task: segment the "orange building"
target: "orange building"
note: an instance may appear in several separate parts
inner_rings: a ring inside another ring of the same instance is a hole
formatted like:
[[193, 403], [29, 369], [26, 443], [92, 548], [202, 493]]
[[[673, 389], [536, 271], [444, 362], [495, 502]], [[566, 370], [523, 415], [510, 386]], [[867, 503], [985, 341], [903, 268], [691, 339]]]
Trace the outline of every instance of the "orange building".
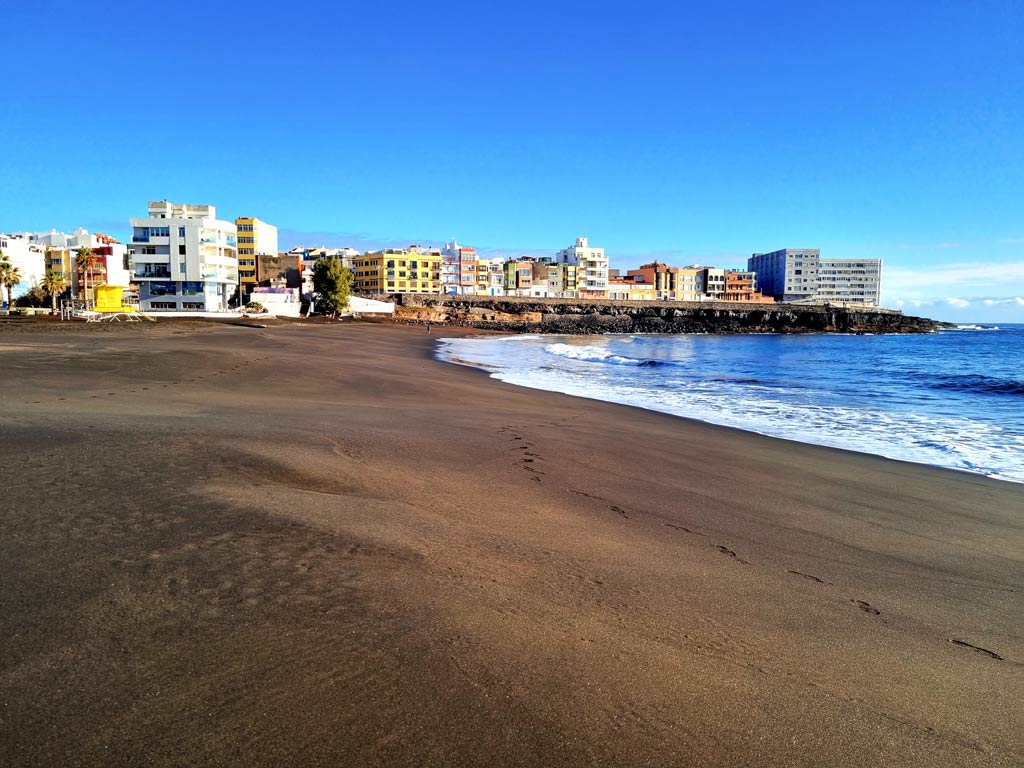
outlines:
[[722, 301], [753, 303], [764, 303], [769, 304], [774, 303], [774, 299], [763, 295], [756, 290], [756, 273], [747, 271], [725, 270], [725, 287]]
[[656, 261], [641, 266], [637, 269], [627, 271], [627, 277], [641, 277], [644, 283], [653, 285], [655, 297], [660, 300], [677, 300], [677, 292], [679, 288], [678, 279], [679, 269]]

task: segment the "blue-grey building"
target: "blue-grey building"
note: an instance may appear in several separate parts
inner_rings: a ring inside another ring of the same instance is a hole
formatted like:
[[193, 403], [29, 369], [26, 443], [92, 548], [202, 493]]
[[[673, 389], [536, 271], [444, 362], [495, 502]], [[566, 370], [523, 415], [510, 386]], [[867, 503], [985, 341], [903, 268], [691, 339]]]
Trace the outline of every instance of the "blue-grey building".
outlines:
[[783, 249], [767, 253], [755, 253], [748, 260], [748, 270], [756, 272], [758, 287], [762, 293], [782, 301], [796, 301], [809, 300], [834, 303], [850, 303], [878, 306], [880, 299], [881, 259], [839, 259], [821, 258], [819, 249]]

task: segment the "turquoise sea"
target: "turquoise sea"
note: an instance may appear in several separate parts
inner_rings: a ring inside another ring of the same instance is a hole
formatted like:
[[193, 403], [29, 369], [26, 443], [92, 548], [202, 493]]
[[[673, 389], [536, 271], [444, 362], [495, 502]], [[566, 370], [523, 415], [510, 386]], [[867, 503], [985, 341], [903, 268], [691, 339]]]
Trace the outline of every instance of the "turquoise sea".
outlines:
[[483, 337], [441, 340], [440, 358], [485, 368], [496, 378], [514, 384], [636, 406], [779, 437], [956, 469], [1024, 483], [1024, 326], [971, 326], [925, 335], [647, 335]]

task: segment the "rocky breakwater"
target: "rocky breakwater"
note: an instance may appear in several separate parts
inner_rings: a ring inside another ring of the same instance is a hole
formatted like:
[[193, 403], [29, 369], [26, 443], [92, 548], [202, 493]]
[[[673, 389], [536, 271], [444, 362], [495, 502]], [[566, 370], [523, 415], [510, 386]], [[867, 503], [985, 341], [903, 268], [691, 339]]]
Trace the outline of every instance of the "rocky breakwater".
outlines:
[[637, 302], [601, 300], [458, 296], [416, 294], [389, 297], [396, 302], [396, 321], [424, 322], [518, 333], [554, 333], [577, 334], [618, 333], [926, 333], [951, 325], [924, 318], [908, 316], [896, 310], [840, 307], [825, 305], [750, 304], [719, 302]]

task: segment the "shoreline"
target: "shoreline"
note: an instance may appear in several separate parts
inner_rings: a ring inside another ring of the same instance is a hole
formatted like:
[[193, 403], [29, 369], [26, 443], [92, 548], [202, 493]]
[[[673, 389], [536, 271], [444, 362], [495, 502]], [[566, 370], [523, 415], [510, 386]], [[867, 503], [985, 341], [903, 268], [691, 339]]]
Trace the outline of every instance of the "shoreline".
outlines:
[[[668, 416], [689, 423], [705, 425], [792, 443], [882, 459], [922, 467], [926, 467], [1018, 485], [1024, 484], [1024, 480], [923, 461], [917, 461], [893, 455], [839, 445], [834, 445], [775, 434], [769, 432], [706, 420], [644, 405], [568, 392], [558, 389], [546, 389], [499, 379], [499, 372], [491, 370], [483, 364], [459, 358], [445, 359], [442, 345], [447, 339], [438, 336], [433, 357], [438, 361], [480, 371], [494, 381], [530, 391], [554, 392], [587, 401], [613, 404]], [[452, 337], [453, 342], [459, 338], [518, 339], [527, 338], [527, 335], [495, 334], [469, 334], [459, 337]], [[661, 336], [662, 334], [629, 333], [625, 334], [605, 334], [605, 336]], [[569, 334], [551, 333], [537, 333], [536, 336], [564, 337]], [[815, 335], [831, 335], [823, 333]], [[782, 336], [787, 334], [774, 334]]]
[[0, 633], [0, 739], [12, 764], [479, 765], [495, 760], [521, 766], [645, 765], [1013, 765], [1021, 760], [1014, 716], [1005, 706], [1020, 683], [1020, 487], [979, 476], [764, 436], [653, 411], [483, 380], [477, 370], [436, 359], [438, 336], [391, 324], [347, 322], [265, 328], [154, 326], [146, 333], [0, 335], [0, 459], [21, 472], [0, 501], [0, 607], [14, 632]]

